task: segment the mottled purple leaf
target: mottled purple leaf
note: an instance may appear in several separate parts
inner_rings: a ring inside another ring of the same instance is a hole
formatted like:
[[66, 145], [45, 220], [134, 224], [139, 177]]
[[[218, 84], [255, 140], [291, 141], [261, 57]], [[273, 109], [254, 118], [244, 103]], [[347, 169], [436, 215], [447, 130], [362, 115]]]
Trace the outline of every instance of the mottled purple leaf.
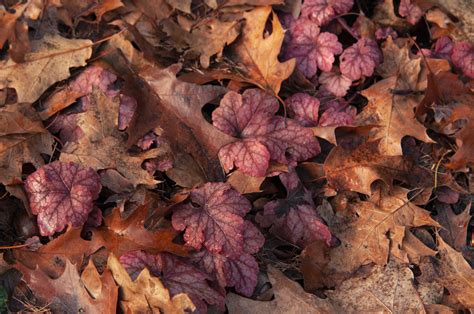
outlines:
[[316, 240], [323, 240], [330, 246], [332, 242], [332, 236], [329, 229], [321, 218], [317, 214], [310, 192], [306, 190], [299, 180], [295, 171], [289, 173], [281, 174], [280, 178], [287, 191], [287, 198], [275, 200], [265, 204], [263, 213], [256, 217], [262, 227], [271, 227], [270, 231], [275, 234], [282, 237], [295, 244], [304, 246]]
[[137, 107], [137, 101], [132, 97], [125, 95], [120, 95], [120, 105], [119, 109], [118, 128], [120, 130], [125, 130], [129, 125], [134, 115], [135, 111]]
[[317, 98], [305, 93], [296, 93], [287, 98], [285, 102], [287, 106], [288, 112], [291, 118], [295, 119], [297, 121], [302, 125], [306, 127], [317, 126], [319, 108], [320, 102]]
[[98, 196], [101, 189], [100, 179], [96, 172], [90, 168], [86, 168], [74, 163], [54, 162], [40, 168], [32, 174], [28, 176], [25, 182], [25, 189], [27, 193], [32, 213], [38, 216], [37, 219], [40, 231], [43, 236], [51, 235], [59, 231], [63, 230], [66, 225], [71, 225], [74, 227], [81, 227], [86, 221], [89, 214], [93, 209], [93, 202]]
[[382, 54], [376, 42], [367, 38], [360, 38], [358, 42], [346, 49], [345, 49], [340, 58], [340, 69], [342, 74], [354, 81], [366, 76], [367, 77], [372, 75], [376, 66], [382, 62]]
[[458, 202], [460, 195], [458, 192], [454, 191], [449, 188], [445, 186], [440, 186], [442, 187], [437, 188], [435, 192], [438, 201], [447, 204], [454, 204]]
[[419, 6], [414, 3], [413, 4], [411, 0], [401, 0], [398, 11], [400, 15], [400, 16], [405, 17], [409, 23], [413, 25], [416, 24], [423, 14], [423, 12]]
[[435, 44], [433, 52], [436, 57], [446, 59], [450, 61], [451, 61], [451, 56], [454, 46], [454, 45], [451, 39], [447, 36], [443, 36], [438, 39]]
[[293, 120], [274, 115], [278, 110], [278, 101], [259, 89], [245, 90], [242, 96], [234, 92], [227, 93], [222, 100], [219, 107], [213, 113], [213, 124], [222, 131], [240, 139], [221, 148], [219, 152], [219, 157], [223, 166], [226, 171], [231, 170], [235, 164], [243, 172], [252, 176], [264, 176], [268, 167], [269, 161], [273, 160], [285, 164], [289, 164], [308, 159], [320, 152], [319, 144], [309, 129], [305, 129]]
[[352, 80], [343, 75], [339, 73], [333, 72], [323, 72], [319, 77], [319, 81], [326, 90], [330, 92], [337, 97], [341, 97], [345, 96], [352, 83]]
[[330, 101], [324, 104], [322, 113], [319, 122], [319, 126], [338, 126], [351, 125], [357, 113], [356, 108], [348, 105], [348, 103], [342, 100], [333, 100], [335, 101]]
[[375, 38], [378, 40], [383, 40], [388, 38], [389, 36], [393, 38], [394, 39], [396, 39], [398, 36], [397, 32], [391, 27], [390, 26], [388, 27], [383, 27], [377, 28], [376, 32], [375, 33]]
[[339, 55], [342, 51], [342, 46], [338, 41], [337, 36], [331, 33], [324, 32], [320, 33], [319, 27], [315, 23], [308, 19], [300, 18], [292, 24], [290, 29], [291, 39], [286, 51], [286, 58], [296, 58], [297, 64], [297, 68], [307, 77], [313, 77], [319, 68], [323, 71], [330, 71], [335, 60], [334, 55]]
[[161, 272], [163, 268], [163, 262], [160, 254], [155, 255], [148, 253], [144, 251], [132, 251], [124, 254], [120, 256], [119, 260], [126, 270], [130, 276], [132, 280], [136, 279], [144, 268], [148, 268], [148, 269], [152, 275], [159, 277], [161, 276]]
[[471, 78], [474, 78], [474, 46], [467, 41], [455, 42], [451, 58], [454, 65], [462, 70], [463, 74]]
[[232, 189], [230, 185], [222, 183], [207, 183], [203, 187], [193, 190], [190, 194], [190, 202], [177, 205], [174, 210], [172, 218], [172, 224], [174, 228], [181, 231], [185, 229], [184, 238], [186, 244], [193, 247], [198, 250], [204, 245], [210, 251], [216, 253], [220, 253], [226, 256], [237, 255], [241, 253], [243, 249], [243, 243], [244, 221], [242, 217], [251, 209], [250, 202], [236, 191]]
[[353, 0], [305, 0], [302, 6], [302, 16], [310, 19], [314, 21], [319, 25], [323, 25], [327, 23], [333, 19], [337, 15], [343, 14], [348, 12], [352, 8], [353, 4]]

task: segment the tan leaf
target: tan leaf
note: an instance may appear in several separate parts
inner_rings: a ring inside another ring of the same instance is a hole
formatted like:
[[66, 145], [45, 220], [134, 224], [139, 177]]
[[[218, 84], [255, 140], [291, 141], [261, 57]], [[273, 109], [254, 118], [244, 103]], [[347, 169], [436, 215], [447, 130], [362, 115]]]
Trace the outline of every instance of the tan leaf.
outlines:
[[333, 304], [342, 308], [342, 312], [351, 313], [425, 313], [424, 307], [422, 301], [415, 288], [414, 281], [414, 276], [411, 270], [407, 267], [392, 262], [385, 266], [375, 266], [372, 271], [368, 276], [358, 277], [351, 278], [344, 282], [334, 290], [327, 291], [328, 298]]
[[254, 313], [269, 313], [276, 314], [299, 313], [334, 313], [335, 309], [327, 300], [321, 299], [310, 293], [306, 293], [298, 283], [289, 279], [277, 269], [269, 266], [268, 273], [274, 292], [274, 299], [271, 301], [258, 301], [239, 296], [233, 293], [227, 294], [226, 301], [226, 305], [230, 314], [245, 313], [253, 314]]
[[91, 296], [95, 299], [99, 297], [102, 291], [102, 282], [99, 274], [92, 260], [90, 258], [89, 262], [83, 271], [81, 275], [81, 280], [87, 290]]
[[94, 89], [91, 95], [91, 104], [89, 109], [85, 112], [77, 115], [77, 125], [81, 128], [83, 135], [75, 142], [68, 142], [63, 148], [60, 157], [60, 161], [72, 161], [92, 168], [96, 170], [112, 168], [116, 170], [132, 184], [136, 187], [141, 184], [153, 187], [157, 182], [153, 176], [141, 167], [144, 160], [168, 154], [167, 146], [148, 150], [140, 153], [134, 154], [129, 153], [126, 144], [126, 134], [119, 131], [117, 126], [119, 110], [119, 103], [118, 98], [110, 98], [106, 96], [98, 89]]
[[[400, 187], [395, 187], [389, 192], [382, 190], [372, 196], [369, 201], [363, 201], [355, 202], [349, 205], [351, 210], [356, 213], [358, 218], [347, 224], [343, 224], [336, 229], [330, 226], [342, 244], [330, 251], [331, 262], [328, 266], [326, 273], [335, 273], [350, 274], [360, 266], [373, 262], [380, 265], [386, 265], [390, 254], [395, 255], [400, 258], [407, 254], [401, 251], [406, 228], [421, 226], [439, 226], [439, 224], [431, 218], [429, 212], [409, 202], [407, 198], [408, 190]], [[404, 262], [408, 262], [406, 256]]]
[[148, 269], [144, 269], [134, 282], [115, 256], [111, 253], [108, 260], [107, 265], [112, 273], [115, 280], [120, 287], [121, 295], [120, 303], [122, 310], [126, 313], [158, 313], [173, 314], [184, 313], [188, 310], [193, 311], [195, 307], [187, 295], [183, 293], [177, 294], [171, 298], [169, 292], [164, 286], [158, 277], [151, 276]]
[[443, 227], [439, 232], [439, 234], [447, 244], [458, 250], [462, 250], [466, 245], [468, 228], [471, 217], [470, 213], [471, 203], [468, 203], [464, 211], [458, 214], [455, 214], [451, 206], [447, 205], [438, 207], [437, 214], [435, 218]]
[[18, 98], [18, 102], [23, 102], [32, 103], [38, 99], [45, 90], [55, 83], [65, 79], [70, 76], [69, 68], [82, 66], [86, 65], [86, 60], [91, 56], [92, 50], [92, 43], [90, 40], [76, 39], [69, 39], [56, 35], [46, 34], [43, 39], [30, 42], [33, 49], [31, 53], [26, 54], [24, 63], [17, 64], [9, 59], [0, 67], [0, 82], [5, 81], [7, 86], [16, 90]]
[[448, 290], [454, 296], [467, 308], [474, 308], [474, 271], [470, 266], [461, 253], [450, 247], [442, 238], [437, 236], [440, 261], [435, 266], [437, 270], [439, 280]]
[[420, 240], [410, 231], [406, 228], [405, 234], [402, 245], [402, 250], [405, 251], [408, 256], [409, 262], [419, 264], [422, 257], [427, 256], [435, 256], [437, 251], [432, 250], [427, 246]]
[[11, 104], [0, 109], [0, 183], [7, 185], [21, 182], [22, 167], [24, 163], [31, 163], [37, 168], [44, 164], [41, 154], [52, 155], [53, 136], [44, 128], [40, 118], [29, 104]]
[[[276, 94], [279, 92], [282, 81], [286, 80], [294, 70], [295, 64], [295, 59], [280, 63], [278, 57], [284, 37], [284, 31], [281, 24], [278, 19], [277, 15], [273, 13], [270, 6], [257, 8], [249, 12], [244, 13], [245, 23], [241, 37], [236, 44], [234, 51], [236, 56], [235, 61], [242, 64], [245, 73], [251, 82], [264, 89], [271, 90]], [[265, 24], [270, 15], [272, 16], [272, 33], [266, 37], [264, 34]]]

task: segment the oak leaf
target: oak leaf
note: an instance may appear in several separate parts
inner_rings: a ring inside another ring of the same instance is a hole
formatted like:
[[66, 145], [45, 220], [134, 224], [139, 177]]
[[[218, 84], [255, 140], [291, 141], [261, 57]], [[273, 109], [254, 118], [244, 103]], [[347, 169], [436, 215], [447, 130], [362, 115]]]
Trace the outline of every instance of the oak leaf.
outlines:
[[90, 168], [86, 168], [74, 163], [54, 162], [40, 168], [26, 179], [25, 184], [25, 189], [28, 195], [29, 200], [32, 213], [38, 215], [37, 219], [40, 232], [43, 236], [52, 235], [56, 232], [63, 230], [66, 224], [75, 227], [80, 227], [85, 223], [89, 214], [93, 209], [93, 202], [98, 196], [101, 189], [100, 179], [96, 172]]
[[105, 95], [96, 87], [91, 95], [90, 107], [84, 112], [76, 115], [77, 125], [80, 129], [82, 134], [78, 139], [67, 142], [63, 148], [60, 157], [60, 161], [72, 161], [81, 164], [88, 165], [96, 170], [107, 169], [115, 169], [127, 180], [134, 186], [142, 185], [153, 186], [157, 183], [154, 177], [141, 167], [142, 163], [147, 159], [154, 158], [168, 153], [167, 147], [165, 146], [134, 154], [129, 153], [126, 144], [126, 135], [118, 130], [119, 104], [118, 98], [110, 98]]
[[234, 256], [240, 254], [243, 249], [244, 219], [242, 218], [251, 208], [249, 201], [234, 190], [228, 184], [220, 183], [207, 183], [203, 187], [193, 190], [190, 194], [190, 198], [191, 202], [177, 205], [174, 209], [172, 220], [173, 227], [178, 230], [185, 230], [184, 239], [186, 244], [198, 250], [204, 245], [209, 251], [222, 254], [226, 256]]
[[42, 123], [34, 109], [28, 104], [11, 104], [0, 109], [0, 184], [9, 185], [21, 182], [22, 168], [23, 164], [30, 163], [37, 168], [44, 164], [44, 160], [41, 154], [52, 155], [53, 138], [49, 132], [44, 128]]
[[29, 52], [30, 46], [28, 35], [28, 24], [22, 17], [23, 13], [27, 10], [30, 4], [28, 3], [23, 4], [19, 3], [9, 8], [12, 13], [9, 12], [3, 8], [0, 11], [0, 25], [2, 25], [2, 31], [0, 34], [0, 47], [3, 47], [8, 40], [9, 46], [9, 54], [13, 61], [19, 63], [24, 62], [25, 53]]
[[4, 82], [6, 87], [15, 88], [19, 102], [23, 102], [32, 103], [38, 99], [45, 90], [55, 83], [65, 79], [70, 76], [69, 68], [82, 66], [86, 65], [86, 60], [91, 56], [92, 50], [92, 43], [90, 40], [76, 39], [69, 39], [56, 35], [46, 34], [42, 40], [31, 41], [32, 52], [26, 54], [24, 63], [17, 64], [11, 60], [6, 60], [0, 69], [0, 82]]
[[[263, 6], [242, 14], [246, 21], [240, 39], [234, 43], [234, 47], [235, 61], [241, 64], [245, 73], [251, 82], [264, 89], [272, 91], [276, 96], [280, 89], [282, 81], [288, 78], [294, 70], [295, 60], [289, 60], [282, 63], [278, 60], [278, 57], [284, 37], [284, 31], [280, 22], [276, 14], [272, 13], [272, 8], [269, 6]], [[271, 14], [272, 20], [272, 33], [264, 38], [264, 31], [266, 22]]]
[[127, 313], [146, 312], [162, 312], [166, 314], [171, 313], [184, 313], [188, 310], [194, 311], [196, 307], [185, 293], [176, 294], [172, 298], [168, 289], [166, 289], [161, 281], [158, 277], [151, 276], [149, 270], [145, 269], [140, 273], [135, 281], [132, 280], [125, 269], [118, 260], [112, 253], [108, 259], [107, 265], [112, 273], [116, 283], [120, 286], [121, 296], [120, 305], [123, 311]]

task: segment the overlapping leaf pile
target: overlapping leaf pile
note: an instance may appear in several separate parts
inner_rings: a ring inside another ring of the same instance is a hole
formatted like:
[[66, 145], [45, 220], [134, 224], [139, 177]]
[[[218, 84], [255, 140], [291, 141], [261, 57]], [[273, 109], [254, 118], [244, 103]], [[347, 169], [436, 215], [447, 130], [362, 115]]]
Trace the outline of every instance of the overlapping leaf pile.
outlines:
[[471, 210], [474, 158], [474, 46], [470, 35], [438, 1], [226, 0], [170, 1], [121, 0], [104, 1], [29, 1], [0, 5], [0, 124], [0, 230], [4, 262], [0, 270], [0, 287], [6, 292], [9, 311], [97, 312], [114, 314], [119, 308], [125, 312], [204, 313], [291, 312], [452, 312], [474, 308], [474, 283]]

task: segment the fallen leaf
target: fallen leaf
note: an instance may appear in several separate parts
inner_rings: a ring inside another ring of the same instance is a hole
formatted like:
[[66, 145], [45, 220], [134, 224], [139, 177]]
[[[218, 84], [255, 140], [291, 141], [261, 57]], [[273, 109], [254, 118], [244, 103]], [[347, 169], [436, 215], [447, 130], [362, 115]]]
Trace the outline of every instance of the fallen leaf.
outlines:
[[470, 266], [461, 253], [450, 247], [440, 236], [437, 237], [439, 254], [439, 263], [434, 264], [438, 273], [439, 281], [447, 288], [449, 292], [457, 298], [461, 304], [467, 308], [474, 308], [474, 271]]
[[12, 104], [4, 107], [0, 108], [0, 183], [6, 185], [17, 184], [21, 182], [23, 164], [30, 163], [37, 168], [44, 164], [44, 160], [41, 154], [52, 155], [53, 142], [53, 138], [49, 132], [44, 128], [37, 114], [29, 104]]
[[400, 16], [405, 17], [410, 24], [415, 25], [418, 21], [423, 15], [424, 13], [420, 7], [416, 4], [416, 1], [408, 0], [401, 0], [400, 3], [398, 11], [400, 15]]
[[332, 1], [330, 0], [308, 0], [303, 3], [301, 10], [302, 10], [302, 16], [310, 19], [318, 25], [322, 25], [326, 24], [338, 15], [341, 15], [348, 12], [352, 8], [353, 4], [353, 0]]
[[436, 221], [438, 221], [443, 228], [439, 232], [439, 234], [444, 241], [449, 245], [455, 249], [460, 251], [466, 247], [468, 235], [468, 228], [471, 217], [470, 212], [471, 203], [468, 204], [465, 209], [459, 214], [455, 214], [451, 206], [447, 205], [439, 204], [436, 207], [437, 211], [437, 215], [435, 217]]
[[0, 82], [5, 82], [7, 87], [14, 88], [17, 93], [18, 102], [22, 102], [32, 103], [38, 99], [45, 90], [55, 83], [65, 79], [70, 76], [69, 68], [82, 66], [86, 65], [86, 60], [91, 56], [92, 50], [92, 43], [90, 40], [76, 39], [69, 39], [56, 35], [46, 34], [42, 40], [31, 41], [32, 52], [25, 54], [25, 62], [18, 64], [8, 59], [2, 66], [0, 70]]
[[245, 313], [273, 313], [277, 314], [292, 313], [329, 313], [337, 311], [337, 308], [333, 307], [326, 299], [321, 299], [310, 293], [306, 293], [298, 283], [289, 279], [278, 270], [269, 265], [268, 272], [274, 293], [274, 299], [271, 301], [258, 301], [242, 297], [233, 293], [228, 293], [226, 299], [226, 305], [230, 314]]
[[358, 42], [347, 48], [343, 52], [340, 57], [340, 72], [346, 77], [354, 81], [364, 77], [369, 77], [373, 74], [375, 67], [383, 61], [382, 54], [376, 42], [373, 40], [366, 38], [360, 38]]
[[453, 62], [456, 66], [462, 70], [463, 74], [471, 78], [474, 78], [474, 46], [467, 41], [462, 41], [454, 44], [454, 45], [451, 57]]
[[86, 289], [93, 298], [96, 299], [100, 297], [103, 287], [102, 283], [101, 278], [91, 258], [88, 264], [84, 269], [81, 275], [81, 281]]
[[354, 313], [357, 312], [398, 313], [415, 312], [420, 313], [424, 313], [424, 306], [422, 301], [416, 290], [412, 271], [407, 267], [392, 262], [385, 266], [375, 266], [372, 271], [368, 276], [351, 278], [344, 282], [333, 291], [327, 291], [328, 299], [336, 306], [340, 307], [341, 311]]
[[300, 261], [300, 265], [299, 269], [303, 276], [304, 280], [304, 288], [306, 291], [313, 292], [318, 289], [323, 288], [326, 284], [327, 278], [325, 274], [324, 275], [324, 270], [330, 261], [329, 254], [329, 248], [325, 242], [321, 241], [315, 241], [304, 248], [304, 249], [299, 257]]
[[427, 246], [410, 231], [406, 228], [405, 234], [402, 245], [402, 250], [406, 252], [408, 258], [411, 263], [420, 264], [421, 257], [430, 256], [435, 256], [437, 252], [433, 250]]
[[163, 285], [158, 277], [151, 276], [149, 270], [145, 268], [134, 282], [115, 256], [111, 254], [108, 260], [107, 265], [111, 272], [116, 282], [120, 287], [121, 296], [120, 303], [122, 310], [126, 313], [162, 312], [166, 314], [171, 313], [184, 313], [188, 310], [194, 311], [195, 307], [187, 295], [183, 293], [175, 295], [171, 298], [170, 293]]
[[71, 161], [80, 164], [86, 165], [96, 170], [107, 169], [115, 169], [127, 180], [135, 187], [141, 184], [149, 186], [154, 186], [157, 182], [154, 177], [141, 167], [142, 163], [146, 160], [167, 154], [169, 150], [166, 146], [152, 149], [136, 154], [129, 153], [126, 144], [126, 134], [118, 130], [119, 105], [118, 98], [110, 98], [105, 95], [96, 87], [90, 96], [91, 98], [89, 109], [82, 113], [76, 114], [77, 126], [82, 132], [81, 136], [76, 140], [67, 142], [63, 148], [60, 157], [61, 161]]
[[[235, 61], [241, 64], [246, 75], [252, 83], [266, 90], [270, 90], [276, 95], [278, 95], [282, 81], [286, 80], [291, 74], [295, 66], [295, 60], [291, 60], [281, 63], [278, 59], [284, 36], [284, 31], [276, 14], [272, 13], [272, 8], [268, 6], [264, 7], [259, 7], [243, 14], [246, 22], [243, 28], [241, 37], [234, 45]], [[264, 38], [264, 31], [266, 22], [271, 14], [272, 18], [272, 33]]]
[[106, 313], [115, 312], [118, 299], [118, 288], [115, 284], [111, 272], [107, 270], [99, 277], [101, 282], [102, 287], [100, 295], [93, 299], [88, 293], [75, 266], [70, 261], [66, 260], [66, 264], [64, 272], [58, 279], [52, 279], [42, 272], [37, 269], [32, 270], [20, 264], [16, 264], [16, 268], [20, 270], [24, 275], [23, 279], [33, 291], [42, 304], [46, 306], [52, 311], [62, 313], [76, 313], [81, 311], [90, 312], [100, 311], [102, 313]]

